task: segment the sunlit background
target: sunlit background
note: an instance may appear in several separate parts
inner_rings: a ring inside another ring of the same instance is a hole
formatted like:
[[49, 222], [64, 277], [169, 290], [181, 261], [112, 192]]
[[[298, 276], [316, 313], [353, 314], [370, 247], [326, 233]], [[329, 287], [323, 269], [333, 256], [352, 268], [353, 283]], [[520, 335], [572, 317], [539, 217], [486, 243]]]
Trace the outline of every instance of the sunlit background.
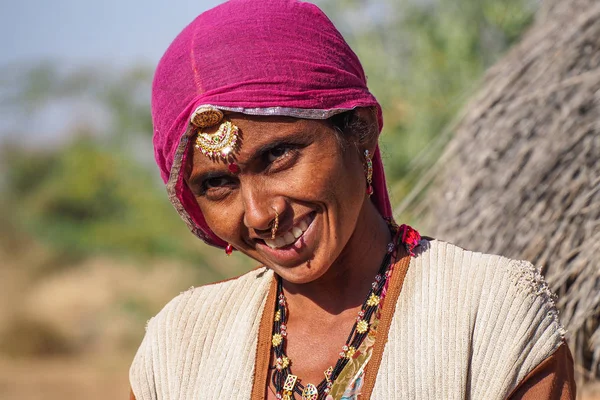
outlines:
[[[128, 1], [24, 0], [3, 3], [0, 15], [0, 399], [116, 399], [128, 396], [127, 368], [144, 333], [144, 323], [170, 299], [186, 288], [240, 274], [253, 265], [238, 255], [230, 257], [195, 240], [169, 204], [153, 160], [149, 103], [151, 78], [158, 59], [178, 32], [198, 14], [220, 2], [215, 0]], [[394, 203], [399, 203], [440, 153], [449, 136], [445, 129], [480, 81], [484, 70], [500, 57], [530, 25], [538, 4], [531, 0], [457, 0], [322, 1], [318, 2], [338, 27], [364, 63], [370, 87], [385, 108], [384, 155]], [[418, 225], [419, 218], [408, 211], [401, 218]]]

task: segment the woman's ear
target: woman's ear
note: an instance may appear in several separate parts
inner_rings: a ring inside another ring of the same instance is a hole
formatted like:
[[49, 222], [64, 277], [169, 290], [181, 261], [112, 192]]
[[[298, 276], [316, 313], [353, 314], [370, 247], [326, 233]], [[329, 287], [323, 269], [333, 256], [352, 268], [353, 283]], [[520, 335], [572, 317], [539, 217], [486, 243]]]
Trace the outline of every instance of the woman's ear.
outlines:
[[377, 112], [375, 107], [370, 107], [366, 108], [359, 108], [355, 110], [355, 119], [358, 132], [358, 140], [357, 142], [359, 149], [368, 150], [373, 155], [378, 142], [379, 132], [379, 125], [377, 117]]

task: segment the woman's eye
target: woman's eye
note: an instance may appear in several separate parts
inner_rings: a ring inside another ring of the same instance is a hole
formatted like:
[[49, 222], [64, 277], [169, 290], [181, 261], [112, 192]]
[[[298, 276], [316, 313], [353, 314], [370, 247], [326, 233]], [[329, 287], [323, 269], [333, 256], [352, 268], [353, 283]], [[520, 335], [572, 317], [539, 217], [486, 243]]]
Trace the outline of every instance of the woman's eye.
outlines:
[[204, 191], [211, 189], [218, 188], [219, 188], [230, 185], [231, 184], [231, 180], [229, 178], [225, 177], [213, 177], [215, 178], [210, 178], [204, 181], [203, 186]]
[[270, 164], [271, 163], [282, 157], [286, 156], [292, 148], [289, 146], [279, 146], [267, 152], [267, 160]]

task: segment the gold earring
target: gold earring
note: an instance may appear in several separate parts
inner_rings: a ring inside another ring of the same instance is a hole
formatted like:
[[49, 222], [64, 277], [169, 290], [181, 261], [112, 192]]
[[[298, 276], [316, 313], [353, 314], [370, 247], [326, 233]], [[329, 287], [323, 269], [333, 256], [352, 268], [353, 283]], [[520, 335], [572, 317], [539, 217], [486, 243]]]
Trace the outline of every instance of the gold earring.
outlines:
[[364, 153], [365, 159], [365, 171], [367, 183], [367, 187], [366, 192], [370, 197], [373, 193], [372, 179], [373, 171], [372, 157], [367, 149]]
[[273, 225], [271, 229], [271, 239], [274, 240], [276, 236], [277, 231], [279, 226], [279, 218], [278, 220], [279, 215], [276, 209], [275, 210], [275, 218], [273, 222]]

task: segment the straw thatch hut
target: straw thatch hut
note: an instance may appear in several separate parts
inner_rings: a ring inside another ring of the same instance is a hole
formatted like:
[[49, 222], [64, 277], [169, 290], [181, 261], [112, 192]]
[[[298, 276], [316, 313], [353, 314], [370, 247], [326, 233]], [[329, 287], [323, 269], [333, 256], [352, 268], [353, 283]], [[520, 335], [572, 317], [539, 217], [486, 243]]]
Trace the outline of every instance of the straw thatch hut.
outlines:
[[466, 108], [452, 130], [454, 135], [443, 155], [420, 187], [431, 189], [418, 205], [424, 216], [423, 232], [438, 238], [448, 240], [467, 248], [528, 260], [541, 268], [553, 290], [559, 295], [559, 306], [581, 377], [600, 377], [600, 6], [599, 0], [550, 0], [543, 4], [535, 22], [522, 41], [485, 75], [482, 88]]

